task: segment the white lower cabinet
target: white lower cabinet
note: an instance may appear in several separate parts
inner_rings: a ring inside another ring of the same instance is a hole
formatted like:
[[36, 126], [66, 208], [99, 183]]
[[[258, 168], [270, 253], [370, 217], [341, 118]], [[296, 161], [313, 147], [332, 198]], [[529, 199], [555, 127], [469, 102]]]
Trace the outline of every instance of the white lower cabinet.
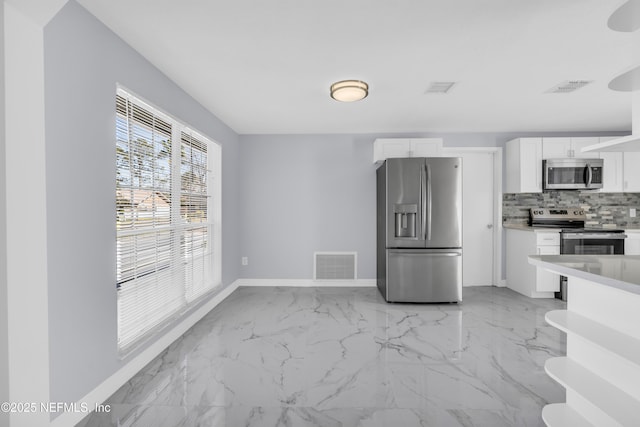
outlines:
[[[537, 269], [536, 274], [536, 292], [555, 292], [559, 291], [559, 282], [560, 280], [559, 275], [555, 274], [543, 269]], [[537, 255], [560, 255], [560, 248], [558, 244], [557, 246], [537, 246]]]
[[506, 278], [508, 287], [528, 297], [537, 298], [554, 298], [554, 292], [559, 291], [559, 275], [536, 267], [528, 263], [528, 256], [537, 254], [542, 255], [556, 255], [560, 253], [560, 240], [559, 231], [545, 231], [512, 229], [506, 228]]
[[625, 255], [640, 255], [640, 229], [635, 229], [633, 230], [624, 230], [627, 237], [625, 240]]

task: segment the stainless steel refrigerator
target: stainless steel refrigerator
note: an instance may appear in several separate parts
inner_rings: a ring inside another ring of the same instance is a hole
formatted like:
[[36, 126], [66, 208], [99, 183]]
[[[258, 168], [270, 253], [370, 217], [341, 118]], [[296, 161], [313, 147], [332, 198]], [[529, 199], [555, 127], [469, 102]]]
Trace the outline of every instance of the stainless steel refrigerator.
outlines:
[[462, 296], [462, 158], [398, 158], [386, 160], [377, 170], [377, 286], [387, 302], [461, 302]]

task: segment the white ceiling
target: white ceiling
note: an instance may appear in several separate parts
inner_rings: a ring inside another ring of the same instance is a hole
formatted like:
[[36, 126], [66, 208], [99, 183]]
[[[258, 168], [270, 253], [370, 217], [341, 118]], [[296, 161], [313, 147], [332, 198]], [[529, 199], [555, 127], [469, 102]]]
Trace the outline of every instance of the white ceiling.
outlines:
[[[476, 132], [527, 131], [607, 131], [631, 129], [631, 94], [607, 89], [610, 80], [632, 66], [631, 34], [611, 31], [606, 21], [623, 0], [260, 0], [77, 0], [199, 102], [240, 134], [276, 133]], [[362, 79], [370, 84], [370, 97], [356, 103], [338, 103], [329, 97], [329, 84], [347, 78]], [[563, 80], [593, 80], [591, 84], [571, 94], [544, 93]], [[446, 95], [424, 93], [431, 81], [455, 81], [459, 83]]]

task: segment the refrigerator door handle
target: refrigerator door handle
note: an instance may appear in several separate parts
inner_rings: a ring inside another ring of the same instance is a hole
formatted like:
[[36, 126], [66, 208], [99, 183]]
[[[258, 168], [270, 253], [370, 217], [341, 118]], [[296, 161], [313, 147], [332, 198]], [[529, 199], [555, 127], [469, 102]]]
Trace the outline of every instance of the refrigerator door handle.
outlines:
[[430, 252], [426, 253], [423, 251], [417, 251], [413, 252], [405, 250], [396, 252], [394, 251], [391, 252], [394, 253], [400, 254], [403, 256], [417, 256], [422, 257], [426, 256], [433, 257], [449, 257], [462, 256], [462, 253], [460, 251], [454, 252]]
[[420, 218], [420, 239], [424, 241], [424, 229], [425, 225], [424, 220], [425, 198], [424, 189], [425, 185], [424, 182], [425, 178], [424, 169], [421, 165], [420, 168], [420, 175], [418, 179], [420, 180], [418, 190], [418, 202], [420, 215], [419, 220]]
[[426, 164], [426, 176], [427, 180], [426, 185], [427, 199], [426, 204], [427, 202], [426, 217], [425, 219], [426, 223], [426, 240], [431, 240], [431, 227], [432, 205], [432, 199], [431, 176], [431, 168], [429, 164]]
[[420, 169], [419, 178], [419, 193], [420, 215], [420, 224], [421, 222], [420, 234], [421, 240], [426, 240], [426, 181], [426, 170], [423, 164]]

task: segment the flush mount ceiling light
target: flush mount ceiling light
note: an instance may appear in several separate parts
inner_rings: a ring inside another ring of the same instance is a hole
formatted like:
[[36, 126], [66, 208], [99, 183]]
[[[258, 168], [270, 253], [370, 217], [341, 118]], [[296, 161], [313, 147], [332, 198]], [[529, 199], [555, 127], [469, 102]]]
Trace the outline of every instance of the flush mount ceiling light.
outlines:
[[368, 84], [358, 80], [344, 80], [332, 84], [330, 88], [331, 97], [337, 101], [346, 102], [351, 102], [360, 100], [364, 98], [368, 95]]

